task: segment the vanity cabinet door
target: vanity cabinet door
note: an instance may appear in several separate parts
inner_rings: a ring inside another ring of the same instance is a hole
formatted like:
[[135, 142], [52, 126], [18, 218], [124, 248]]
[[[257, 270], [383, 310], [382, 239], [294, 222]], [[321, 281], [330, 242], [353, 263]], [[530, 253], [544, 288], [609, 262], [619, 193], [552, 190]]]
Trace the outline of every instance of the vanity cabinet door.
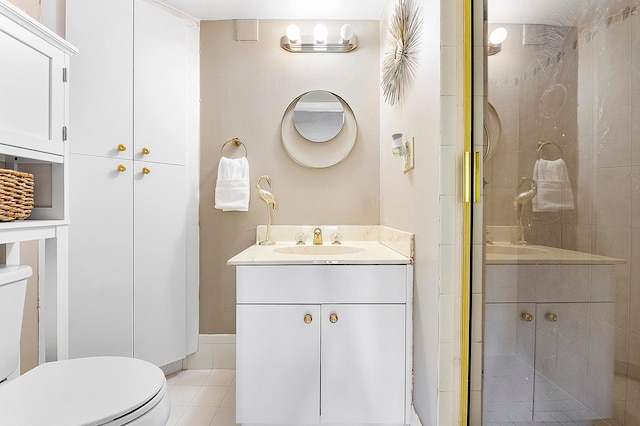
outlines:
[[302, 425], [319, 423], [320, 412], [320, 305], [237, 305], [237, 373], [236, 377], [237, 387], [237, 423], [269, 423]]
[[322, 305], [322, 334], [321, 417], [323, 423], [405, 424], [405, 374], [406, 370], [405, 343], [405, 304], [346, 304], [344, 305]]

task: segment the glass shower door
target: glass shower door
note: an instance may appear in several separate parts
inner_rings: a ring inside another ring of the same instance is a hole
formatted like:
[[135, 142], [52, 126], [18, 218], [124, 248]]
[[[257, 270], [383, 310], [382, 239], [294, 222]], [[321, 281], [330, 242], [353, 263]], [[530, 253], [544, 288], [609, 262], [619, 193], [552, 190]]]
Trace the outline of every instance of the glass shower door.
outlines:
[[624, 0], [564, 0], [522, 3], [502, 0], [486, 0], [486, 56], [473, 69], [486, 71], [484, 87], [486, 100], [483, 116], [485, 133], [483, 208], [484, 234], [482, 424], [587, 425], [640, 426], [640, 268], [640, 196], [640, 3]]

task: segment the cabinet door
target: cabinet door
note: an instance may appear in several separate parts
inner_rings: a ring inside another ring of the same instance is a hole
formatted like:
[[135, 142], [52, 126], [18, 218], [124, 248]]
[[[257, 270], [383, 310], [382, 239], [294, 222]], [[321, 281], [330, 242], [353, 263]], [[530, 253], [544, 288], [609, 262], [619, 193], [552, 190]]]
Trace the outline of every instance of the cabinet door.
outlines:
[[322, 305], [322, 323], [321, 394], [322, 406], [321, 411], [322, 423], [405, 424], [405, 378], [406, 374], [405, 341], [405, 305], [397, 304], [383, 305], [355, 305]]
[[[188, 89], [187, 84], [189, 60], [189, 46], [192, 39], [187, 22], [165, 8], [144, 0], [135, 0], [135, 65], [134, 69], [135, 127], [135, 159], [143, 158], [148, 161], [178, 164], [185, 164], [185, 152], [187, 132], [187, 114], [191, 111], [187, 104]], [[144, 148], [148, 150], [147, 154], [142, 153]]]
[[[80, 53], [73, 57], [70, 90], [70, 152], [131, 159], [133, 151], [133, 0], [66, 0], [66, 35], [68, 40], [79, 48]], [[120, 143], [128, 149], [122, 152], [117, 149]]]
[[[320, 406], [320, 311], [319, 305], [237, 305], [237, 341], [236, 392], [237, 423], [315, 424], [319, 422]], [[311, 322], [305, 322], [305, 315], [311, 315]]]
[[65, 89], [63, 81], [63, 72], [66, 56], [62, 51], [5, 16], [0, 17], [0, 143], [60, 155], [64, 154], [63, 134], [65, 103]]
[[[135, 357], [147, 360], [157, 365], [164, 365], [186, 357], [186, 204], [187, 196], [185, 166], [181, 166], [134, 161], [134, 302], [134, 353]], [[147, 168], [148, 174], [143, 173], [143, 168]]]
[[[132, 240], [133, 226], [132, 161], [121, 162], [114, 159], [70, 154], [70, 191], [73, 195], [70, 199], [69, 254], [69, 353], [71, 358], [104, 355], [133, 356], [133, 334], [132, 330], [133, 314], [133, 249]], [[117, 171], [119, 164], [127, 168], [124, 172]]]

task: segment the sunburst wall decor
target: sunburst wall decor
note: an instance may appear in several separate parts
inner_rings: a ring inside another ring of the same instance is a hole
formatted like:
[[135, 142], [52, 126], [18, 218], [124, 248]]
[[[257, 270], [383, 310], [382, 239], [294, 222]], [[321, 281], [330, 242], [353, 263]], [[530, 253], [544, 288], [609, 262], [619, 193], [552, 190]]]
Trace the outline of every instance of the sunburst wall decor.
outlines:
[[381, 85], [385, 101], [392, 106], [401, 103], [409, 89], [413, 81], [418, 63], [418, 56], [421, 39], [422, 21], [421, 10], [415, 0], [399, 0], [389, 24], [387, 42], [387, 48], [384, 55], [382, 66], [382, 74]]

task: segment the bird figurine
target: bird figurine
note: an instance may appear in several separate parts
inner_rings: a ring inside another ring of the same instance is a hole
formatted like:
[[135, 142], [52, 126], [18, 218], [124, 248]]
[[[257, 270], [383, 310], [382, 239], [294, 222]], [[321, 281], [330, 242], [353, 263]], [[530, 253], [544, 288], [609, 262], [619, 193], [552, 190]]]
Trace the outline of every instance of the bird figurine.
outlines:
[[274, 195], [270, 192], [264, 189], [260, 185], [262, 181], [266, 181], [271, 189], [271, 180], [269, 176], [263, 175], [258, 178], [256, 182], [256, 188], [259, 198], [263, 200], [266, 204], [268, 216], [268, 221], [266, 235], [266, 239], [259, 242], [258, 245], [273, 245], [276, 243], [271, 240], [270, 232], [271, 224], [271, 209], [275, 210], [276, 206], [276, 199]]
[[513, 201], [514, 210], [516, 211], [516, 218], [518, 233], [518, 237], [517, 244], [526, 244], [524, 237], [524, 228], [522, 220], [525, 204], [535, 196], [537, 192], [537, 183], [533, 178], [523, 177], [519, 180], [518, 189], [526, 182], [530, 180], [530, 189], [516, 195]]

